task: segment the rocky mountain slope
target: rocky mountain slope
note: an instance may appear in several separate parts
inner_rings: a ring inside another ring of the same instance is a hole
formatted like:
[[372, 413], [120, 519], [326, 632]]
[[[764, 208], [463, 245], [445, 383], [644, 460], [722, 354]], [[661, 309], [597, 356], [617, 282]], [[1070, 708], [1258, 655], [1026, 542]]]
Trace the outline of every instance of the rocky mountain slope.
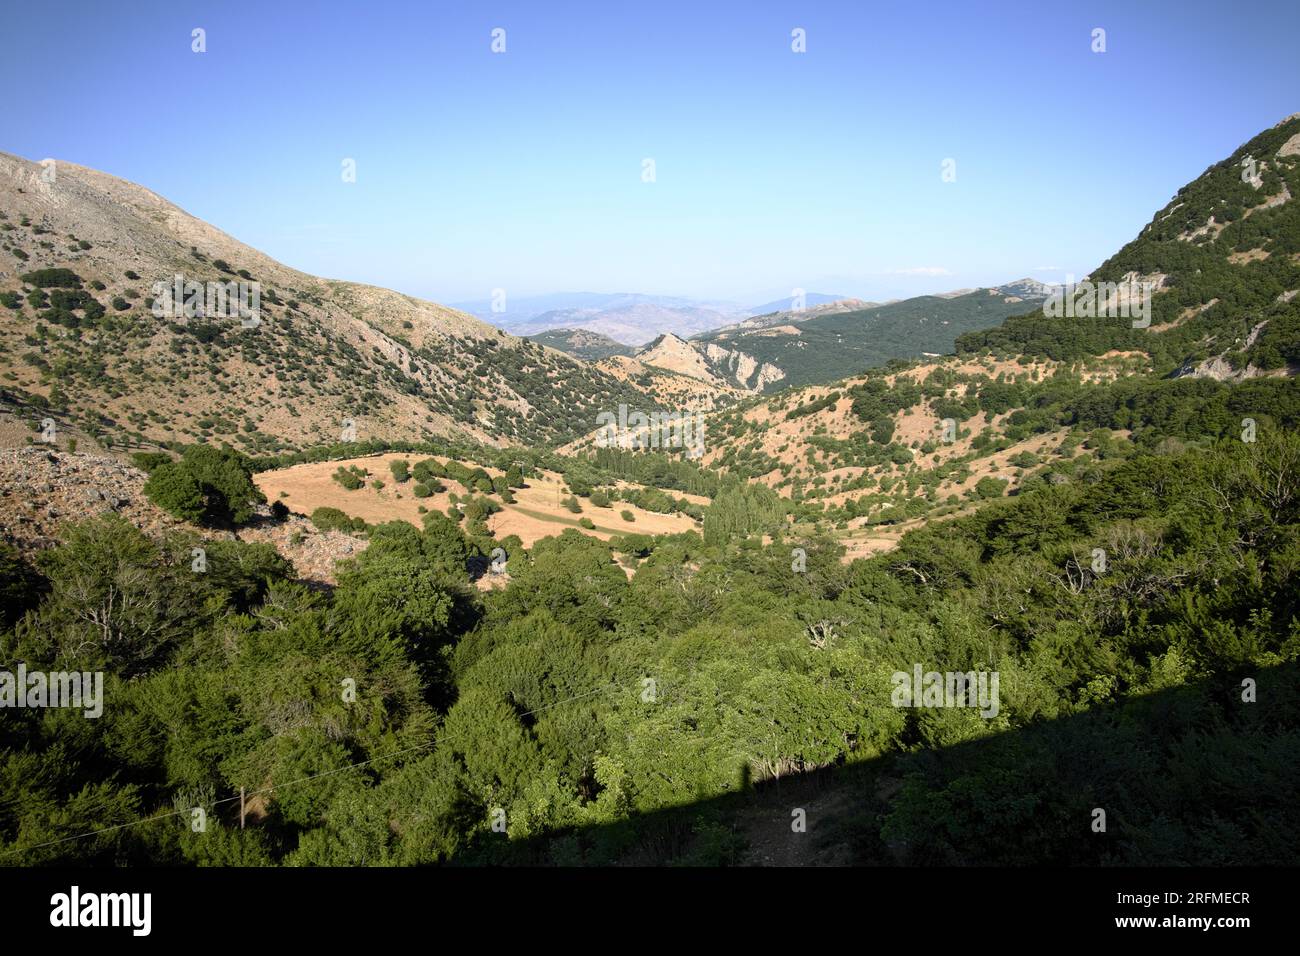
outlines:
[[749, 392], [761, 392], [766, 386], [783, 377], [783, 373], [776, 367], [755, 361], [751, 356], [737, 350], [727, 349], [712, 343], [701, 343], [684, 340], [670, 333], [660, 337], [635, 354], [636, 359], [645, 365], [671, 370], [711, 384], [721, 389], [736, 389]]

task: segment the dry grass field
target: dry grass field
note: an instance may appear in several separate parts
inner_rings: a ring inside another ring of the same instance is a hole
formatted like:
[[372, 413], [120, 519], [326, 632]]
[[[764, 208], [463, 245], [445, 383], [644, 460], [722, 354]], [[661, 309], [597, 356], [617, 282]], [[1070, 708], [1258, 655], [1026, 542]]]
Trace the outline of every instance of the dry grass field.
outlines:
[[[318, 507], [332, 507], [372, 524], [401, 519], [419, 527], [422, 520], [421, 505], [429, 511], [448, 511], [451, 493], [463, 496], [469, 492], [453, 479], [442, 479], [448, 490], [422, 499], [413, 495], [414, 479], [400, 485], [391, 477], [390, 462], [405, 459], [413, 467], [417, 461], [431, 457], [444, 464], [449, 459], [418, 454], [392, 453], [344, 460], [304, 464], [255, 475], [256, 482], [269, 501], [279, 500], [293, 512], [309, 516]], [[624, 502], [613, 501], [610, 508], [598, 508], [581, 498], [583, 512], [575, 515], [560, 503], [568, 494], [561, 475], [545, 471], [514, 492], [516, 501], [492, 516], [487, 525], [498, 540], [516, 534], [527, 548], [543, 537], [556, 535], [570, 527], [603, 540], [625, 533], [671, 534], [700, 528], [698, 523], [683, 515], [668, 515], [647, 511]], [[366, 486], [351, 492], [331, 478], [339, 467], [357, 466], [369, 472]], [[674, 493], [674, 497], [685, 497], [699, 504], [707, 504], [707, 497]], [[579, 526], [581, 517], [589, 517], [596, 526], [592, 531]], [[368, 483], [376, 478], [384, 482], [383, 489], [375, 489]], [[629, 523], [620, 516], [625, 509], [635, 518]], [[493, 477], [502, 473], [497, 469], [485, 468]], [[468, 467], [476, 467], [474, 462], [461, 462]]]

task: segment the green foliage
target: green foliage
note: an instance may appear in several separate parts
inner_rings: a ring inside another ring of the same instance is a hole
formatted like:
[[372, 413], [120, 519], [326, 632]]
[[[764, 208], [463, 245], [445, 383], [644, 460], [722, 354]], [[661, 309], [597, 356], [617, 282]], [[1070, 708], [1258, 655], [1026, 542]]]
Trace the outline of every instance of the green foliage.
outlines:
[[1008, 480], [992, 477], [983, 477], [977, 482], [974, 488], [976, 496], [983, 499], [1002, 497], [1008, 484]]
[[159, 465], [170, 463], [174, 460], [171, 455], [165, 452], [134, 452], [131, 457], [132, 463], [141, 470], [147, 473], [152, 473]]
[[331, 476], [333, 480], [347, 490], [352, 491], [358, 490], [364, 486], [365, 472], [356, 466], [348, 468], [340, 466]]
[[312, 513], [309, 519], [316, 528], [321, 531], [327, 531], [336, 530], [346, 532], [356, 532], [365, 530], [366, 524], [363, 519], [350, 517], [340, 510], [332, 507], [318, 507]]
[[703, 532], [706, 543], [717, 545], [722, 544], [733, 538], [755, 533], [771, 533], [777, 530], [784, 521], [786, 510], [784, 503], [776, 493], [764, 485], [730, 482], [723, 486], [703, 514]]
[[53, 288], [80, 289], [82, 285], [82, 279], [74, 272], [66, 268], [47, 268], [25, 273], [20, 276], [23, 282], [39, 289]]
[[155, 466], [143, 489], [146, 496], [155, 504], [174, 517], [193, 523], [203, 523], [208, 514], [208, 503], [201, 485], [192, 472], [182, 464], [169, 460]]
[[[744, 858], [753, 783], [821, 771], [821, 784], [865, 801], [860, 814], [822, 823], [855, 862], [1074, 864], [1293, 862], [1300, 702], [1293, 670], [1300, 655], [1300, 438], [1264, 429], [1259, 440], [1119, 458], [1091, 481], [1037, 486], [907, 534], [896, 550], [845, 566], [832, 540], [791, 537], [781, 505], [763, 518], [784, 540], [763, 546], [738, 484], [723, 486], [709, 544], [699, 535], [628, 535], [608, 545], [571, 529], [525, 550], [507, 541], [509, 585], [480, 594], [467, 585], [487, 559], [449, 517], [429, 512], [422, 530], [400, 521], [370, 528], [368, 548], [339, 567], [333, 592], [308, 591], [269, 546], [183, 537], [155, 544], [117, 517], [76, 527], [32, 569], [0, 549], [0, 592], [8, 596], [0, 649], [8, 659], [106, 669], [113, 707], [97, 722], [55, 711], [22, 713], [0, 729], [0, 843], [19, 848], [227, 797], [241, 786], [272, 790], [244, 833], [216, 806], [205, 842], [148, 823], [29, 852], [33, 862], [272, 863], [298, 865], [644, 861], [723, 862]], [[892, 674], [923, 668], [1001, 673], [999, 712], [894, 706]], [[1088, 838], [1090, 807], [1114, 807], [1130, 839], [1118, 844]], [[1269, 709], [1233, 705], [1242, 675], [1258, 678]], [[493, 499], [465, 497], [466, 524], [481, 523]], [[318, 527], [351, 522], [340, 512], [317, 512]], [[206, 547], [207, 571], [191, 571], [191, 548]], [[504, 809], [509, 840], [490, 829], [495, 808]], [[1090, 563], [1094, 547], [1109, 555], [1104, 573]], [[679, 828], [675, 843], [661, 843], [663, 825]], [[1227, 842], [1216, 819], [1236, 821]], [[805, 563], [790, 568], [795, 540]], [[749, 510], [768, 510], [762, 491]]]
[[248, 459], [228, 449], [216, 449], [206, 445], [192, 445], [185, 448], [179, 461], [165, 461], [154, 466], [143, 492], [157, 505], [181, 520], [213, 526], [224, 527], [246, 523], [253, 516], [256, 505], [265, 503], [265, 499], [252, 480]]

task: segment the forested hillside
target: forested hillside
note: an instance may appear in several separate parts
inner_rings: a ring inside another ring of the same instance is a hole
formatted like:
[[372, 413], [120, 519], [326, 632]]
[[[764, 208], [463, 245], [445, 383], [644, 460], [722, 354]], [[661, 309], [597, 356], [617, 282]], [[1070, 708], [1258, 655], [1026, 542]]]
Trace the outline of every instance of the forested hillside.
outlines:
[[921, 296], [883, 305], [805, 317], [795, 316], [791, 322], [758, 329], [741, 328], [701, 334], [694, 341], [741, 351], [759, 363], [768, 363], [785, 373], [770, 386], [788, 387], [835, 381], [887, 363], [890, 359], [915, 359], [924, 353], [941, 354], [952, 352], [955, 340], [962, 334], [998, 325], [1006, 317], [1023, 312], [1030, 303], [1041, 302], [1041, 296], [1028, 298], [999, 289], [982, 289], [955, 296]]

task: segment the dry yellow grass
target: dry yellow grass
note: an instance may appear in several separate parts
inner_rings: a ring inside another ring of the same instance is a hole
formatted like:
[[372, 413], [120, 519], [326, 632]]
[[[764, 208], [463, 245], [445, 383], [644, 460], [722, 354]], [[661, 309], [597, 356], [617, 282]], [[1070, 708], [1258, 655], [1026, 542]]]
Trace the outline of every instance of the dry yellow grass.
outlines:
[[[393, 478], [388, 464], [395, 460], [406, 460], [412, 465], [429, 457], [445, 464], [448, 458], [418, 454], [392, 453], [344, 460], [304, 464], [258, 474], [254, 479], [269, 501], [281, 500], [291, 511], [309, 516], [317, 507], [332, 507], [372, 524], [401, 519], [419, 527], [423, 524], [420, 507], [445, 513], [450, 506], [450, 493], [465, 494], [457, 482], [443, 479], [449, 490], [421, 499], [413, 494], [414, 480], [399, 485]], [[516, 534], [527, 548], [543, 537], [559, 535], [566, 527], [603, 540], [625, 533], [671, 534], [699, 528], [699, 524], [687, 516], [658, 514], [621, 502], [612, 502], [611, 508], [597, 508], [584, 501], [582, 514], [573, 514], [559, 503], [568, 496], [561, 475], [543, 471], [539, 477], [527, 479], [527, 487], [514, 490], [515, 504], [506, 504], [488, 520], [488, 527], [499, 540]], [[359, 466], [384, 483], [386, 487], [376, 490], [369, 485], [351, 492], [331, 478], [339, 467]], [[684, 497], [698, 504], [707, 504], [707, 498], [673, 492], [674, 497]], [[589, 517], [597, 527], [592, 531], [578, 525], [581, 517]], [[624, 521], [619, 514], [625, 509], [635, 516], [632, 522]], [[485, 468], [493, 477], [502, 473], [499, 469]], [[461, 462], [468, 467], [477, 467], [474, 462]]]

